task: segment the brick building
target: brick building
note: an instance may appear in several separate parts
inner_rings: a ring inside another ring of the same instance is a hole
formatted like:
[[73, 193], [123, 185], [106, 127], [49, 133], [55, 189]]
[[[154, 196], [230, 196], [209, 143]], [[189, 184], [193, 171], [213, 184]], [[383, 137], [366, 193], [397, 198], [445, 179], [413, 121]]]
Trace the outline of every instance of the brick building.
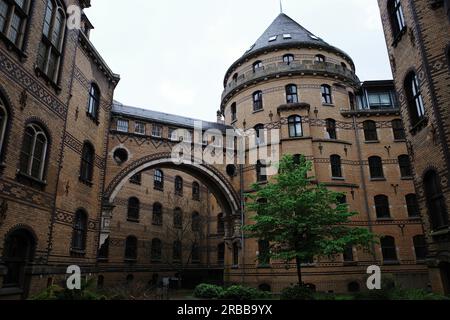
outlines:
[[[99, 287], [134, 282], [153, 284], [161, 277], [178, 278], [181, 270], [188, 271], [188, 286], [206, 280], [231, 283], [243, 283], [267, 290], [279, 291], [297, 280], [294, 268], [275, 261], [261, 265], [257, 257], [268, 246], [242, 234], [240, 226], [250, 222], [251, 214], [245, 214], [244, 193], [251, 192], [252, 183], [268, 181], [261, 171], [263, 163], [174, 165], [171, 159], [171, 150], [183, 139], [190, 147], [206, 150], [231, 128], [281, 129], [281, 154], [301, 154], [314, 163], [312, 175], [331, 188], [346, 194], [345, 200], [358, 214], [352, 224], [369, 228], [384, 237], [372, 254], [352, 248], [333, 260], [314, 260], [305, 265], [305, 279], [322, 291], [348, 292], [363, 289], [367, 265], [378, 264], [406, 287], [425, 287], [428, 283], [423, 232], [400, 111], [392, 81], [359, 82], [351, 57], [308, 31], [284, 14], [279, 15], [262, 36], [226, 73], [218, 123], [202, 122], [203, 129], [216, 131], [216, 137], [208, 139], [180, 135], [178, 129], [192, 130], [196, 121], [188, 118], [130, 107], [113, 101], [114, 89], [120, 79], [107, 65], [88, 39], [92, 25], [83, 13], [81, 30], [65, 29], [67, 6], [74, 4], [86, 9], [91, 1], [20, 1], [0, 0], [0, 195], [0, 297], [11, 298], [27, 297], [54, 283], [64, 284], [67, 265], [79, 265], [85, 275], [96, 279]], [[191, 231], [180, 235], [184, 227]]]
[[449, 148], [450, 134], [449, 130], [450, 80], [450, 0], [398, 0], [394, 1], [378, 0], [388, 49], [395, 81], [395, 86], [399, 96], [402, 117], [405, 123], [408, 143], [414, 169], [414, 180], [418, 196], [420, 208], [426, 230], [425, 234], [429, 248], [428, 262], [432, 287], [435, 292], [450, 292], [450, 245], [448, 208], [450, 204], [450, 153]]

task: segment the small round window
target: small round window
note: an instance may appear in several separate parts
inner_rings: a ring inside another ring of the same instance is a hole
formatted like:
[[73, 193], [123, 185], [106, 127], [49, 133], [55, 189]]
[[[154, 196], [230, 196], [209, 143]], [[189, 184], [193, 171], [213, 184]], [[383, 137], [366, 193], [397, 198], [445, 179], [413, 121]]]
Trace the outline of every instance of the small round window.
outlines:
[[118, 165], [125, 163], [128, 159], [128, 153], [125, 149], [121, 148], [115, 150], [113, 156], [113, 157], [117, 164], [120, 164]]
[[227, 174], [231, 177], [237, 176], [236, 175], [236, 166], [231, 164], [229, 165], [227, 165], [226, 170]]

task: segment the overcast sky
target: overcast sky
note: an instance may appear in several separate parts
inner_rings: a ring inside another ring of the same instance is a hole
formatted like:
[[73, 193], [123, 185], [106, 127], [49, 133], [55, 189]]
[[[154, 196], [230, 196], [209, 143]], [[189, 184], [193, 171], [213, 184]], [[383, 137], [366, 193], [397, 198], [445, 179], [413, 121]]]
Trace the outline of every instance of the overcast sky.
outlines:
[[[91, 40], [113, 71], [121, 75], [121, 80], [116, 90], [115, 98], [124, 104], [191, 117], [215, 121], [223, 86], [223, 78], [228, 67], [244, 53], [261, 35], [279, 13], [279, 0], [95, 0], [86, 12], [95, 28], [91, 34]], [[317, 36], [348, 53], [355, 61], [357, 73], [361, 80], [392, 79], [377, 3], [375, 0], [283, 0], [284, 12]]]

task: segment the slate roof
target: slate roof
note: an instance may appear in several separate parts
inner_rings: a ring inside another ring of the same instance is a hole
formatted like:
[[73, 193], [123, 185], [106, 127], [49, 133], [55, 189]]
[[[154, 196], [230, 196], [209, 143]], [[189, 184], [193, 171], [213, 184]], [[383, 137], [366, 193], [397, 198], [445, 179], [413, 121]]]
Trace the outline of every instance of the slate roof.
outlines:
[[[343, 51], [331, 45], [302, 26], [294, 20], [285, 14], [281, 12], [272, 23], [251, 47], [244, 54], [241, 58], [240, 58], [228, 69], [225, 81], [226, 86], [226, 80], [234, 68], [247, 58], [271, 49], [286, 47], [300, 46], [307, 47], [319, 47], [331, 50], [343, 56], [354, 66], [354, 64], [350, 56]], [[287, 37], [288, 34], [291, 37]]]
[[201, 121], [202, 123], [203, 130], [213, 129], [217, 129], [223, 131], [233, 127], [222, 124], [216, 122], [212, 122], [171, 114], [140, 108], [124, 105], [118, 101], [114, 101], [112, 109], [112, 113], [144, 120], [149, 120], [164, 124], [187, 128], [194, 128], [194, 121]]

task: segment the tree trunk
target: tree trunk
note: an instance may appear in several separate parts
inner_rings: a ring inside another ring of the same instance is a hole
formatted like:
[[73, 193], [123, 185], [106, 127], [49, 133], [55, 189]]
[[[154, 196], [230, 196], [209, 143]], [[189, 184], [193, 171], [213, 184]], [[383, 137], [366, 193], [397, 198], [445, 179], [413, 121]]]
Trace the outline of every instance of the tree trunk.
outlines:
[[298, 285], [301, 286], [303, 285], [302, 276], [301, 263], [301, 259], [298, 257], [296, 257], [297, 272], [298, 280]]

